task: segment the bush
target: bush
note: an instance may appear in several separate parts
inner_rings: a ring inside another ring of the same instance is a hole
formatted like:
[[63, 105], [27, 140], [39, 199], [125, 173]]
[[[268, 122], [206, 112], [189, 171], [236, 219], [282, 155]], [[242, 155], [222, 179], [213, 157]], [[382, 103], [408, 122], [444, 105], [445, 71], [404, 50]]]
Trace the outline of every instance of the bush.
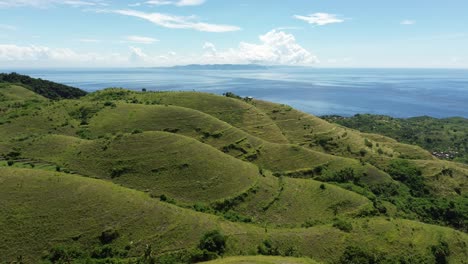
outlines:
[[380, 263], [379, 258], [380, 257], [364, 249], [354, 246], [348, 246], [341, 257], [339, 263], [354, 264], [369, 264]]
[[195, 249], [191, 254], [190, 262], [192, 263], [196, 263], [208, 261], [218, 258], [218, 254], [214, 253], [216, 252], [211, 252], [207, 250]]
[[57, 246], [49, 250], [49, 251], [47, 255], [43, 257], [43, 259], [51, 262], [52, 263], [72, 263], [69, 261], [72, 261], [81, 258], [85, 256], [85, 253], [79, 249], [78, 248], [61, 246]]
[[366, 152], [368, 151], [364, 149], [360, 149], [359, 153], [362, 157], [366, 156], [368, 152]]
[[216, 230], [206, 233], [201, 239], [198, 248], [201, 250], [205, 250], [209, 252], [214, 253], [220, 256], [224, 254], [226, 245], [226, 237], [217, 230]]
[[442, 240], [439, 244], [431, 247], [431, 251], [434, 256], [435, 260], [435, 263], [440, 264], [444, 264], [448, 263], [448, 258], [450, 254], [449, 248], [447, 243], [443, 241]]
[[334, 182], [343, 183], [352, 182], [356, 184], [359, 182], [359, 176], [355, 174], [354, 170], [351, 168], [346, 168], [339, 171], [333, 173], [325, 179], [328, 181], [332, 181]]
[[104, 245], [112, 242], [119, 237], [119, 232], [113, 229], [105, 229], [107, 230], [103, 231], [99, 237], [100, 242]]
[[10, 160], [8, 161], [7, 162], [8, 167], [9, 166], [13, 166], [15, 162], [11, 160]]
[[273, 246], [272, 242], [269, 240], [264, 240], [262, 244], [257, 247], [258, 253], [262, 255], [278, 256], [280, 253], [277, 247]]
[[424, 177], [423, 179], [421, 170], [407, 160], [400, 159], [396, 159], [391, 161], [387, 171], [395, 180], [400, 181], [406, 185], [411, 189], [411, 193], [415, 196], [423, 196], [429, 192], [424, 182]]
[[134, 129], [132, 132], [132, 134], [140, 134], [144, 132], [140, 129]]
[[345, 232], [349, 232], [348, 233], [352, 231], [353, 227], [351, 223], [341, 219], [337, 219], [333, 224], [333, 227], [337, 228]]

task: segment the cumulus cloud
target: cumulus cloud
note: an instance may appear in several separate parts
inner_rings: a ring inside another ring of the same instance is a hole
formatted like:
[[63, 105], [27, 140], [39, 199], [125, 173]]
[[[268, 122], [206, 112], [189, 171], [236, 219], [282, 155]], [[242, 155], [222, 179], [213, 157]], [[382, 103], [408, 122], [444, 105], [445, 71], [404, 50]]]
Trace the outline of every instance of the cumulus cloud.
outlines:
[[178, 16], [166, 14], [158, 13], [147, 13], [139, 11], [133, 10], [112, 10], [110, 11], [99, 11], [102, 12], [107, 12], [114, 13], [127, 16], [135, 17], [146, 20], [152, 23], [163, 27], [175, 29], [192, 29], [200, 31], [211, 32], [226, 32], [237, 31], [241, 29], [239, 27], [230, 25], [212, 24], [196, 21], [194, 16]]
[[145, 2], [145, 3], [151, 5], [167, 5], [186, 6], [193, 6], [200, 5], [204, 4], [205, 0], [180, 0], [176, 1], [172, 0], [150, 0]]
[[137, 43], [142, 44], [152, 44], [159, 41], [159, 40], [154, 38], [141, 36], [127, 36], [125, 39], [129, 42]]
[[340, 18], [336, 15], [335, 14], [323, 13], [316, 13], [306, 16], [299, 15], [295, 15], [294, 18], [308, 22], [310, 24], [314, 24], [319, 26], [328, 25], [326, 24], [340, 23], [344, 22], [344, 19]]
[[[277, 30], [273, 30], [263, 35], [260, 35], [257, 43], [240, 42], [236, 48], [220, 50], [212, 42], [205, 42], [203, 46], [203, 52], [198, 54], [180, 54], [170, 51], [163, 53], [151, 53], [152, 49], [145, 50], [139, 47], [130, 46], [127, 52], [118, 53], [92, 52], [80, 52], [67, 48], [54, 48], [36, 45], [22, 46], [7, 44], [0, 44], [0, 66], [23, 66], [27, 67], [34, 66], [65, 66], [69, 67], [78, 66], [85, 66], [103, 67], [119, 65], [123, 67], [132, 66], [168, 66], [186, 64], [218, 64], [222, 63], [237, 64], [257, 63], [271, 65], [311, 65], [318, 62], [317, 57], [298, 43], [293, 35]], [[147, 37], [139, 37], [132, 39], [145, 42]]]
[[208, 63], [253, 63], [270, 64], [293, 65], [310, 65], [318, 62], [317, 57], [297, 43], [295, 37], [291, 34], [276, 30], [273, 30], [263, 35], [259, 36], [260, 44], [241, 42], [237, 49], [230, 49], [226, 51], [217, 51], [216, 47], [211, 43], [207, 42], [204, 46], [205, 53], [204, 56], [204, 60]]
[[108, 4], [102, 0], [64, 0], [66, 1], [60, 0], [0, 0], [0, 8], [19, 7], [23, 7], [28, 6], [38, 8], [45, 8], [56, 5], [66, 5], [74, 7], [85, 7], [100, 6], [104, 6]]
[[399, 23], [402, 25], [414, 25], [416, 22], [417, 21], [411, 20], [404, 20]]
[[64, 66], [89, 66], [91, 62], [94, 65], [99, 65], [103, 66], [114, 65], [123, 63], [124, 64], [128, 61], [128, 57], [122, 54], [114, 53], [105, 54], [88, 52], [89, 53], [80, 53], [68, 48], [52, 48], [44, 46], [33, 45], [25, 46], [21, 46], [9, 44], [0, 44], [0, 66], [2, 62], [6, 65], [22, 65], [26, 66], [37, 65], [43, 67], [44, 65], [51, 66], [55, 66], [59, 65]]
[[0, 60], [9, 61], [24, 61], [47, 60], [59, 60], [80, 61], [88, 58], [85, 56], [81, 56], [69, 49], [52, 49], [47, 47], [41, 46], [37, 46], [33, 45], [29, 46], [5, 45], [0, 45]]

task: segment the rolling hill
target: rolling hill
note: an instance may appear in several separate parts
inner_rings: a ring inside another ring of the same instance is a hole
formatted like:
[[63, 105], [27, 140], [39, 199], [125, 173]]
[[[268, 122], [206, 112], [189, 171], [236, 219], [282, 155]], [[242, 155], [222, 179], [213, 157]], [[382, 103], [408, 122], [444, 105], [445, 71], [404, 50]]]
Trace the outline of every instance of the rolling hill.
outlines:
[[420, 147], [400, 143], [393, 139], [377, 134], [370, 134], [333, 124], [285, 105], [241, 98], [229, 93], [223, 96], [194, 92], [139, 92], [112, 88], [88, 94], [79, 98], [52, 100], [38, 94], [21, 83], [0, 85], [0, 231], [0, 262], [51, 263], [191, 263], [225, 257], [212, 263], [436, 263], [468, 263], [468, 203], [467, 188], [468, 166], [438, 159]]

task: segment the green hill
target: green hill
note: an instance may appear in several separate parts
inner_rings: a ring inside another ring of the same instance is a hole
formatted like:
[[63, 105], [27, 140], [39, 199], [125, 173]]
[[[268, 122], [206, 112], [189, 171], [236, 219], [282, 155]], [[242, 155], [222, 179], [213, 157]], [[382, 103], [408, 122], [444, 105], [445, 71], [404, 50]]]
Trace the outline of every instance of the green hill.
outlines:
[[96, 261], [110, 257], [131, 260], [143, 256], [148, 244], [153, 249], [151, 255], [161, 260], [196, 258], [199, 242], [208, 231], [219, 230], [226, 239], [225, 256], [250, 255], [260, 253], [311, 257], [320, 262], [330, 263], [360, 257], [383, 260], [405, 260], [411, 263], [435, 263], [435, 258], [445, 259], [450, 263], [464, 263], [467, 258], [466, 245], [468, 238], [466, 234], [445, 228], [396, 219], [372, 218], [357, 219], [351, 222], [352, 230], [340, 226], [328, 224], [305, 229], [265, 229], [254, 225], [233, 223], [214, 216], [195, 212], [152, 199], [147, 194], [121, 187], [105, 181], [61, 173], [27, 169], [0, 168], [0, 197], [2, 201], [0, 208], [0, 235], [3, 242], [0, 246], [1, 261], [12, 261], [20, 255], [25, 262], [36, 262], [43, 256], [50, 258], [66, 255], [70, 259], [86, 258]]
[[92, 93], [78, 99], [51, 100], [17, 84], [0, 84], [0, 242], [0, 262], [51, 263], [192, 263], [224, 256], [219, 262], [242, 263], [385, 263], [467, 263], [468, 198], [467, 193], [468, 166], [436, 158], [419, 147], [400, 143], [382, 135], [365, 133], [333, 124], [283, 105], [254, 100], [245, 100], [229, 93], [223, 96], [192, 92], [137, 92], [120, 89], [109, 89]]
[[21, 86], [8, 84], [4, 83], [0, 83], [0, 103], [4, 102], [8, 102], [27, 101], [34, 100], [41, 101], [45, 99], [44, 97], [36, 93]]
[[322, 117], [328, 121], [337, 123], [347, 127], [359, 130], [364, 132], [381, 134], [395, 139], [401, 142], [418, 145], [440, 157], [440, 158], [454, 160], [459, 162], [468, 163], [468, 120], [463, 118], [453, 118], [439, 119], [428, 117], [420, 117], [404, 119], [378, 115], [366, 115], [357, 115], [348, 118], [337, 116], [328, 116]]
[[9, 74], [4, 73], [0, 73], [0, 83], [7, 83], [20, 85], [38, 94], [50, 99], [65, 99], [78, 98], [86, 95], [86, 92], [74, 87], [69, 86], [45, 80], [32, 78], [28, 76], [18, 74], [13, 72]]
[[[52, 135], [25, 142], [27, 151], [23, 157], [49, 162], [57, 165], [65, 170], [92, 177], [110, 180], [120, 185], [146, 192], [155, 197], [164, 197], [179, 205], [191, 207], [205, 212], [222, 213], [229, 218], [243, 217], [237, 221], [250, 221], [266, 224], [289, 226], [300, 226], [308, 222], [324, 222], [332, 220], [337, 215], [358, 213], [363, 210], [369, 210], [372, 206], [369, 200], [355, 193], [330, 185], [325, 189], [320, 189], [320, 182], [298, 179], [277, 178], [265, 171], [262, 176], [257, 167], [249, 163], [238, 160], [211, 147], [189, 138], [164, 132], [146, 132], [135, 134], [128, 134], [100, 140], [83, 140], [72, 137]], [[333, 197], [333, 199], [327, 199], [323, 197]]]

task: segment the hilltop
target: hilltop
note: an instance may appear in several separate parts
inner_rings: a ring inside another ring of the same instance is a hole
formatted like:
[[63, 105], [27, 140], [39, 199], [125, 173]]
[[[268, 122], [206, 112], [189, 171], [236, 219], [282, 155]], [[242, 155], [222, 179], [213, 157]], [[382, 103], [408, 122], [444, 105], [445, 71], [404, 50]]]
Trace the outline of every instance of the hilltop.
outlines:
[[112, 88], [71, 99], [51, 100], [19, 82], [0, 84], [0, 241], [0, 262], [22, 261], [28, 263], [192, 263], [224, 257], [212, 263], [389, 263], [466, 263], [468, 248], [468, 165], [439, 159], [423, 148], [402, 143], [383, 135], [366, 133], [334, 124], [284, 105], [241, 97], [228, 92], [224, 96], [195, 92], [141, 92]]
[[6, 74], [4, 73], [0, 73], [0, 84], [4, 83], [17, 84], [22, 86], [38, 94], [50, 99], [69, 99], [78, 98], [83, 96], [87, 94], [86, 92], [77, 88], [53, 82], [45, 80], [32, 78], [28, 76], [15, 73]]

